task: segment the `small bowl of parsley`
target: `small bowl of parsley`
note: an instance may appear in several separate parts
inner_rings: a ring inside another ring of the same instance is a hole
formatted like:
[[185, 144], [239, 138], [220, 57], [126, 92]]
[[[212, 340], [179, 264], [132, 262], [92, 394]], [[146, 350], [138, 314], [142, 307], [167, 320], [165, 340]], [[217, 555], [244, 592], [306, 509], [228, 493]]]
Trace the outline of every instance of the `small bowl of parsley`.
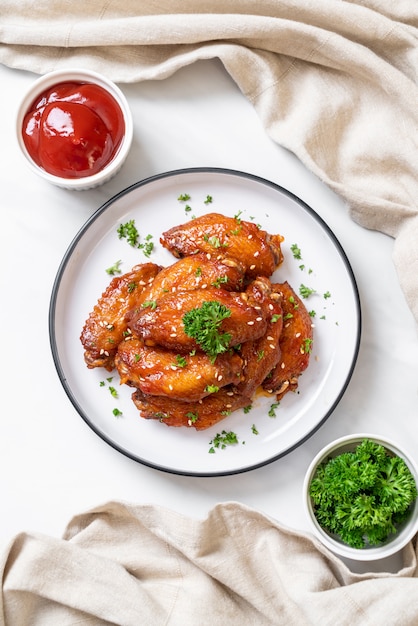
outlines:
[[411, 540], [418, 530], [418, 470], [412, 459], [395, 444], [378, 436], [366, 434], [356, 434], [340, 438], [329, 444], [316, 455], [306, 473], [303, 492], [305, 509], [315, 535], [333, 552], [346, 558], [367, 561], [385, 558], [398, 552]]

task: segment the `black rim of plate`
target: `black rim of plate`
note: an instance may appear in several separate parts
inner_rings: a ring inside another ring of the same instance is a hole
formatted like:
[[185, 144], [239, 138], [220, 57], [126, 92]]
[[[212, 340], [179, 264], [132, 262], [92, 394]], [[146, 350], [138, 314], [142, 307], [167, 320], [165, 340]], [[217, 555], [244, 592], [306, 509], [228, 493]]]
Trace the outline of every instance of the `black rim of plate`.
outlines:
[[[273, 182], [253, 174], [228, 168], [206, 167], [198, 167], [174, 170], [151, 176], [129, 186], [109, 199], [94, 212], [77, 233], [67, 249], [59, 266], [52, 289], [49, 311], [49, 336], [53, 359], [60, 381], [71, 403], [78, 413], [87, 424], [100, 438], [117, 451], [136, 462], [154, 469], [176, 475], [200, 477], [215, 477], [239, 474], [265, 466], [292, 452], [310, 438], [324, 423], [333, 412], [341, 400], [353, 375], [359, 352], [362, 324], [360, 301], [357, 283], [350, 263], [343, 248], [334, 233], [323, 219], [307, 204], [297, 196], [285, 188]], [[61, 363], [55, 333], [56, 306], [61, 282], [68, 263], [78, 243], [86, 232], [109, 206], [125, 195], [136, 189], [162, 179], [186, 174], [198, 174], [206, 173], [233, 176], [245, 178], [272, 188], [294, 200], [317, 221], [332, 241], [343, 261], [352, 286], [356, 304], [357, 326], [356, 342], [354, 348], [353, 358], [344, 383], [332, 405], [319, 422], [308, 432], [291, 446], [277, 454], [262, 461], [236, 469], [212, 472], [206, 472], [179, 470], [148, 461], [127, 450], [108, 437], [93, 423], [80, 405], [67, 383], [66, 375]]]

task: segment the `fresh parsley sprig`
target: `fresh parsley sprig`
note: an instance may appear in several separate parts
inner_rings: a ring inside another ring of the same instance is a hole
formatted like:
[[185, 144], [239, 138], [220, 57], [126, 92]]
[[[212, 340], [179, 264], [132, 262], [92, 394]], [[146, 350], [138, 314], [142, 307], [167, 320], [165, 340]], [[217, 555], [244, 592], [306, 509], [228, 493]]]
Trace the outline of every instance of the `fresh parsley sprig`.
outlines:
[[185, 313], [183, 317], [184, 330], [186, 334], [194, 339], [201, 348], [211, 359], [214, 362], [219, 354], [223, 353], [228, 349], [231, 338], [231, 334], [226, 332], [220, 332], [220, 326], [223, 320], [231, 316], [231, 310], [220, 302], [214, 300], [203, 302], [201, 306], [193, 309]]

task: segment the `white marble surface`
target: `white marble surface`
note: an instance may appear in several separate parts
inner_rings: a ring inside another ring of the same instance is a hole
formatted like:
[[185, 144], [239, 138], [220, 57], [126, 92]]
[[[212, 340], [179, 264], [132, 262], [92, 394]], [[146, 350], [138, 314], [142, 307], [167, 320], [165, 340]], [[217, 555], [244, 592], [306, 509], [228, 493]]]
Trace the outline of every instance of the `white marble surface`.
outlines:
[[[135, 130], [133, 148], [124, 169], [111, 181], [99, 189], [73, 193], [49, 185], [27, 170], [16, 144], [14, 122], [19, 100], [36, 76], [0, 66], [2, 100], [0, 120], [1, 196], [1, 253], [2, 403], [0, 427], [0, 491], [1, 495], [0, 542], [5, 543], [20, 531], [35, 531], [59, 537], [72, 515], [113, 499], [163, 505], [193, 517], [202, 518], [217, 502], [235, 500], [256, 508], [293, 528], [307, 530], [300, 493], [307, 465], [319, 449], [334, 438], [353, 432], [372, 432], [391, 437], [418, 459], [418, 350], [417, 327], [403, 297], [391, 259], [393, 240], [381, 234], [363, 229], [352, 221], [342, 200], [313, 176], [294, 156], [272, 142], [262, 128], [257, 115], [218, 62], [209, 60], [184, 69], [169, 79], [121, 86], [133, 110]], [[234, 476], [203, 478], [173, 475], [145, 467], [121, 455], [95, 435], [75, 411], [62, 388], [52, 360], [48, 331], [48, 311], [52, 285], [60, 262], [70, 242], [87, 218], [108, 199], [129, 185], [156, 173], [199, 165], [230, 168], [258, 175], [284, 186], [308, 203], [331, 227], [349, 257], [360, 291], [363, 319], [363, 330], [357, 366], [344, 398], [323, 426], [299, 448], [263, 468]], [[366, 567], [381, 569], [398, 566], [394, 561]]]

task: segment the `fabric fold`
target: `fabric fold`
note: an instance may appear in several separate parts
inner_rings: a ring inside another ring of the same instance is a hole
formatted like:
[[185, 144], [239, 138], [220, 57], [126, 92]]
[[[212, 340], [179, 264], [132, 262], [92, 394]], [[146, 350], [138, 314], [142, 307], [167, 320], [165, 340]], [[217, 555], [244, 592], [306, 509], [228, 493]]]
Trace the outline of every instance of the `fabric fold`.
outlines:
[[195, 520], [160, 506], [130, 504], [112, 501], [76, 516], [70, 521], [62, 539], [27, 533], [19, 534], [0, 558], [2, 566], [4, 625], [54, 626], [81, 623], [129, 626], [170, 624], [175, 626], [224, 624], [239, 625], [339, 625], [387, 623], [414, 626], [418, 619], [418, 586], [415, 550], [411, 544], [404, 549], [404, 567], [397, 573], [356, 574], [307, 533], [293, 531], [251, 508], [235, 502], [217, 504], [204, 520]]

